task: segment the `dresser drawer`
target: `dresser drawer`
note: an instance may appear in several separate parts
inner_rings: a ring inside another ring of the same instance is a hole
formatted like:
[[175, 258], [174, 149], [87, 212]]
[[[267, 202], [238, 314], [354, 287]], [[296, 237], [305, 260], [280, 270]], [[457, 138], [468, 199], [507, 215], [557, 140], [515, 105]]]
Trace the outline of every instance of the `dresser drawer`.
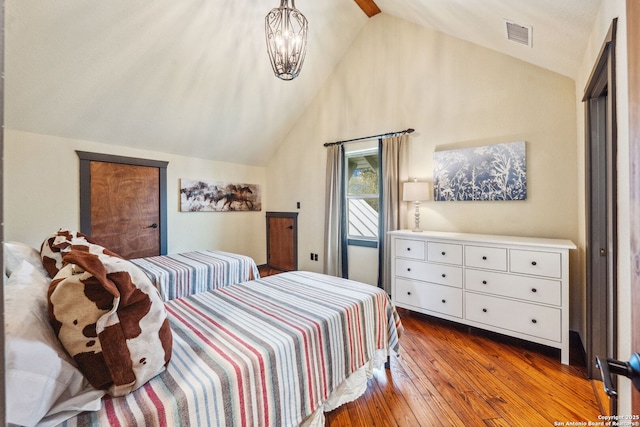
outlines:
[[560, 281], [545, 279], [536, 277], [520, 276], [480, 270], [465, 269], [465, 288], [468, 290], [521, 299], [528, 301], [561, 306], [561, 293], [562, 289]]
[[561, 253], [518, 250], [511, 249], [510, 252], [510, 271], [520, 273], [547, 277], [562, 278], [561, 263]]
[[472, 267], [483, 268], [500, 271], [507, 271], [507, 248], [499, 248], [467, 245], [465, 248], [465, 266]]
[[395, 239], [395, 246], [396, 256], [400, 257], [413, 259], [424, 260], [425, 258], [425, 242], [421, 241], [405, 239]]
[[461, 267], [457, 267], [438, 264], [434, 264], [397, 258], [396, 261], [396, 276], [429, 282], [461, 288], [463, 275]]
[[400, 279], [396, 279], [396, 283], [394, 299], [399, 303], [460, 318], [462, 317], [462, 289], [455, 288], [410, 280]]
[[453, 244], [429, 241], [427, 244], [427, 260], [429, 261], [449, 264], [458, 265], [462, 265], [462, 244]]
[[466, 292], [465, 297], [466, 302], [465, 317], [468, 320], [524, 334], [557, 342], [561, 342], [561, 310], [556, 308], [548, 307], [490, 296]]

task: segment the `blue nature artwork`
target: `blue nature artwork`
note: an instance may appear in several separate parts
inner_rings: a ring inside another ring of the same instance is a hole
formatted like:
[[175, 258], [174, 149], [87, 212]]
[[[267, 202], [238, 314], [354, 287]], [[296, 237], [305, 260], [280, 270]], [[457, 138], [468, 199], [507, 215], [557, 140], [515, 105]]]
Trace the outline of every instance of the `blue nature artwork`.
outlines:
[[526, 158], [525, 141], [514, 142], [469, 148], [434, 152], [434, 200], [439, 201], [498, 200], [526, 200], [527, 195], [526, 176]]

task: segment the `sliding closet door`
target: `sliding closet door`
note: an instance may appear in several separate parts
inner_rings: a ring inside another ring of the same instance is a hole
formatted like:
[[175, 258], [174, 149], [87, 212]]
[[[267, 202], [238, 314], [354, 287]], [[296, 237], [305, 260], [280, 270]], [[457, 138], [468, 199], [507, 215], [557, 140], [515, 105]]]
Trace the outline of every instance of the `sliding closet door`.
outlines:
[[[585, 106], [586, 134], [585, 152], [586, 156], [586, 250], [587, 320], [587, 374], [589, 378], [601, 380], [601, 374], [596, 365], [596, 358], [617, 358], [617, 251], [618, 246], [617, 235], [617, 140], [616, 116], [615, 43], [617, 20], [613, 20], [602, 49], [586, 88], [583, 100]], [[617, 413], [617, 401], [612, 397], [609, 402], [600, 402], [609, 415]]]

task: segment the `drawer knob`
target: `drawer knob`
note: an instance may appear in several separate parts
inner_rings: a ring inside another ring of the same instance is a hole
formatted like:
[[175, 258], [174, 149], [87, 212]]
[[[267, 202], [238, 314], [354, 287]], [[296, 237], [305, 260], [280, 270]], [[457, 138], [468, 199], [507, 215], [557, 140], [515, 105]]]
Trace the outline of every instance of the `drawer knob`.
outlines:
[[482, 310], [485, 314], [488, 310], [486, 308], [483, 308]]
[[411, 295], [411, 292], [407, 292], [407, 295]]
[[532, 288], [531, 292], [532, 291], [534, 293], [538, 292], [537, 291], [537, 289], [536, 288]]
[[407, 271], [410, 272], [411, 270], [411, 268], [407, 268]]
[[536, 266], [537, 264], [537, 262], [536, 261], [532, 261], [531, 264], [532, 266]]
[[411, 250], [410, 246], [408, 249], [407, 247], [407, 251], [411, 251]]
[[442, 256], [445, 256], [446, 254], [445, 250], [444, 252], [443, 250], [441, 253]]
[[487, 257], [485, 256], [482, 257], [483, 260], [487, 260]]
[[446, 274], [443, 273], [442, 276], [444, 279], [446, 276]]
[[444, 299], [440, 300], [443, 302], [441, 303], [446, 303], [446, 300]]
[[536, 324], [537, 322], [537, 320], [535, 319], [533, 319], [531, 320], [533, 324]]
[[488, 281], [484, 280], [483, 279], [482, 284], [486, 285], [488, 283], [486, 282]]

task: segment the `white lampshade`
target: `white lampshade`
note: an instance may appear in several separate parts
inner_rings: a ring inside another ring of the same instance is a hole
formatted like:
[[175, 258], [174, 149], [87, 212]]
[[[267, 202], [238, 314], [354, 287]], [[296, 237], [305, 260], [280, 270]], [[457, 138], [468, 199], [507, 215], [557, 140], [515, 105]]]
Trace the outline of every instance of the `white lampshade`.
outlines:
[[403, 186], [403, 201], [421, 201], [430, 200], [430, 187], [428, 182], [411, 181], [409, 182], [405, 182]]

